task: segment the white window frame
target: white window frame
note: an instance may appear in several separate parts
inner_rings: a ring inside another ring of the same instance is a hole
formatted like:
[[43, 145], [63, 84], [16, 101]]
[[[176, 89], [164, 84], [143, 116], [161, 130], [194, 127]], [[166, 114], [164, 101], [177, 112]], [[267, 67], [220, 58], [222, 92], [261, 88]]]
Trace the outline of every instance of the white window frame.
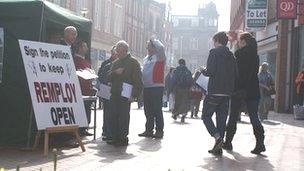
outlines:
[[192, 38], [190, 41], [191, 50], [198, 50], [199, 48], [198, 42], [199, 43], [197, 38]]
[[123, 16], [124, 18], [123, 11], [123, 6], [118, 4], [115, 4], [115, 8], [114, 11], [115, 9], [114, 26], [114, 35], [121, 38], [122, 37], [123, 25]]
[[101, 15], [102, 9], [101, 11], [102, 5], [101, 0], [94, 0], [94, 14], [93, 18], [94, 24], [94, 28], [97, 30], [101, 30]]
[[86, 0], [77, 0], [76, 3], [76, 12], [80, 15], [82, 15], [81, 12], [83, 9], [86, 9]]
[[111, 31], [111, 0], [106, 0], [105, 3], [105, 14], [104, 18], [105, 16], [104, 30], [105, 32], [110, 33]]

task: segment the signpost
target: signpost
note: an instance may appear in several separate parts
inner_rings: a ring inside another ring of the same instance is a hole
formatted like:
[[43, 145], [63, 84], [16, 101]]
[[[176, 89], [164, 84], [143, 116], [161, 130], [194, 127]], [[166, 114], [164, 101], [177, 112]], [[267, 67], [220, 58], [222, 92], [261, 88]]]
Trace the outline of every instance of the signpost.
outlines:
[[87, 127], [88, 125], [79, 83], [70, 49], [68, 46], [50, 44], [23, 40], [19, 40], [19, 43], [25, 69], [29, 89], [35, 116], [38, 130], [39, 130], [36, 139], [35, 146], [42, 130], [45, 130], [45, 154], [47, 154], [48, 146], [48, 136], [50, 133], [63, 132], [70, 132], [74, 133], [83, 150], [85, 150], [79, 138], [78, 127]]
[[267, 24], [267, 13], [268, 1], [266, 0], [247, 0], [246, 3], [245, 23], [246, 31], [252, 32], [262, 30], [266, 28]]

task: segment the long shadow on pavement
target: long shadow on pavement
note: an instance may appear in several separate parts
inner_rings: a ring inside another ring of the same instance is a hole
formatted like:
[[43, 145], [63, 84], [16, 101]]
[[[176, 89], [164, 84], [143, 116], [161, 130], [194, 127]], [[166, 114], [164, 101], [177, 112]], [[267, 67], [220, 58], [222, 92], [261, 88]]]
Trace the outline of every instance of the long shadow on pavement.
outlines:
[[161, 149], [161, 139], [145, 138], [143, 138], [143, 139], [136, 143], [134, 143], [140, 147], [140, 150], [144, 151], [153, 152], [157, 151]]
[[[10, 170], [11, 169], [15, 169], [19, 164], [21, 168], [28, 167], [40, 165], [54, 161], [53, 160], [53, 154], [50, 149], [48, 156], [44, 156], [43, 153], [43, 149], [40, 148], [40, 149], [32, 151], [30, 150], [10, 149], [1, 149], [0, 162], [0, 166]], [[71, 154], [64, 154], [61, 150], [66, 150], [71, 148], [59, 148], [57, 154], [58, 160], [62, 160], [63, 159], [81, 155], [82, 153], [80, 148], [79, 151], [76, 151]]]
[[227, 153], [224, 153], [223, 156], [217, 157], [216, 156], [212, 157], [204, 158], [204, 160], [206, 164], [201, 166], [204, 169], [212, 171], [219, 171], [223, 170], [224, 171], [233, 171], [237, 170], [237, 171], [258, 170], [273, 171], [274, 167], [269, 161], [265, 155], [261, 155], [250, 157], [245, 157], [240, 154], [236, 152], [231, 152]]
[[100, 162], [105, 163], [111, 163], [117, 160], [127, 160], [131, 159], [135, 157], [135, 155], [127, 152], [127, 148], [131, 147], [130, 146], [114, 147], [116, 146], [109, 145], [104, 142], [99, 142], [98, 141], [97, 146], [93, 147], [89, 147], [89, 148], [96, 149], [99, 151], [95, 154], [101, 158]]
[[291, 114], [281, 114], [273, 113], [274, 112], [270, 113], [269, 118], [274, 121], [280, 122], [285, 124], [298, 127], [302, 127], [303, 129], [304, 125], [304, 120], [295, 120], [293, 115]]

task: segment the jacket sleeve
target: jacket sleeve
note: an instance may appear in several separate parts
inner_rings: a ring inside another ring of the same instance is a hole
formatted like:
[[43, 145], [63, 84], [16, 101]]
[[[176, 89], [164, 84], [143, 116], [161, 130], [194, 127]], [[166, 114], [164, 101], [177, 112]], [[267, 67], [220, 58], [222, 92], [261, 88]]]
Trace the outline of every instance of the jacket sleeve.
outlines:
[[206, 76], [211, 77], [215, 76], [216, 70], [216, 57], [215, 52], [214, 50], [210, 50], [207, 62], [207, 65], [206, 70], [202, 73]]
[[98, 71], [98, 79], [101, 83], [102, 79], [101, 81], [102, 77], [101, 79], [102, 75], [102, 71], [104, 67], [105, 61], [101, 64], [101, 65]]
[[134, 67], [132, 75], [133, 89], [132, 93], [132, 97], [138, 98], [141, 94], [143, 89], [142, 72], [141, 71], [140, 65], [137, 61], [134, 63]]
[[107, 82], [112, 82], [115, 77], [116, 76], [117, 76], [115, 72], [113, 71], [116, 69], [116, 65], [115, 62], [114, 62], [107, 76]]
[[178, 72], [178, 70], [175, 70], [173, 73], [173, 75], [171, 79], [171, 84], [169, 88], [172, 90], [174, 89], [177, 84]]

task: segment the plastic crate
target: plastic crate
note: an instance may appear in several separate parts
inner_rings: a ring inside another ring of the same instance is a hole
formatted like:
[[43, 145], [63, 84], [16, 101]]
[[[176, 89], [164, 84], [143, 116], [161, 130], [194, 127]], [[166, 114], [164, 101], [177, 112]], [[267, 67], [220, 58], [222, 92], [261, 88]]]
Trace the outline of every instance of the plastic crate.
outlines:
[[295, 105], [294, 107], [293, 105], [293, 109], [294, 117], [296, 120], [304, 120], [304, 106]]

